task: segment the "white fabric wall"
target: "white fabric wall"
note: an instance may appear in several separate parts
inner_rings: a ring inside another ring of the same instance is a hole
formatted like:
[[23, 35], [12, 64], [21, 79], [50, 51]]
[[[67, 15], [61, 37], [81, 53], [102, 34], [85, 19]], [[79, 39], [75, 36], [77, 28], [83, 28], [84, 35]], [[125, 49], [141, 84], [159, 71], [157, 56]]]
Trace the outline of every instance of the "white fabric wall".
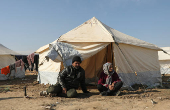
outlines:
[[37, 82], [38, 80], [40, 84], [49, 84], [47, 83], [52, 84], [56, 84], [58, 75], [60, 71], [60, 69], [61, 63], [59, 62], [55, 62], [50, 59], [48, 60], [50, 61], [45, 60], [45, 57], [49, 51], [49, 49], [47, 49], [45, 50], [40, 53], [39, 54], [39, 64], [41, 64], [44, 60], [44, 62], [40, 67], [39, 65], [39, 70], [37, 80]]
[[39, 71], [37, 81], [39, 81], [40, 84], [46, 84], [44, 85], [49, 84], [56, 84], [57, 80], [57, 79], [59, 72], [51, 72], [47, 71], [49, 72], [45, 71]]
[[[131, 85], [137, 83], [147, 84], [161, 83], [160, 64], [159, 66], [158, 58], [158, 54], [156, 50], [153, 50], [145, 48], [129, 45], [123, 44], [119, 44], [120, 49], [119, 49], [117, 45], [114, 44], [115, 66], [116, 64], [117, 72], [122, 79], [124, 81], [125, 85]], [[137, 74], [137, 76], [136, 76], [134, 72], [138, 73]], [[121, 48], [122, 52], [120, 51]], [[124, 56], [122, 55], [124, 54]], [[123, 54], [122, 53], [123, 51]]]
[[9, 65], [15, 63], [15, 60], [14, 56], [8, 55], [0, 55], [0, 69]]

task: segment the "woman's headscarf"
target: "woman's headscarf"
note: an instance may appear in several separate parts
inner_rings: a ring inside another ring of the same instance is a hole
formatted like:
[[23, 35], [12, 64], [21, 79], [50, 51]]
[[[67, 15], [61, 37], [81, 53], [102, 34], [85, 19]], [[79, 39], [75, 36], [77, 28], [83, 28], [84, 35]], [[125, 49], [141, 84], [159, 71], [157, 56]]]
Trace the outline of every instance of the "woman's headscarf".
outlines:
[[106, 84], [107, 84], [111, 85], [112, 83], [112, 76], [111, 78], [112, 74], [113, 76], [114, 70], [111, 72], [109, 72], [109, 69], [112, 64], [113, 63], [108, 62], [103, 65], [103, 70], [106, 75], [108, 75], [106, 79]]

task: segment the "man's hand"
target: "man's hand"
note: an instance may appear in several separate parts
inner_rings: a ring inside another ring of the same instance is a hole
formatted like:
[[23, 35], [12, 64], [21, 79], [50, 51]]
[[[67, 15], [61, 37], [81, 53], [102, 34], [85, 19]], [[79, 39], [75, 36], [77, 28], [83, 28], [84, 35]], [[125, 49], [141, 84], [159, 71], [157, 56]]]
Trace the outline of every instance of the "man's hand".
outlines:
[[113, 81], [112, 86], [114, 86], [115, 82], [114, 83]]
[[67, 93], [67, 89], [65, 88], [63, 88], [62, 93], [66, 94]]

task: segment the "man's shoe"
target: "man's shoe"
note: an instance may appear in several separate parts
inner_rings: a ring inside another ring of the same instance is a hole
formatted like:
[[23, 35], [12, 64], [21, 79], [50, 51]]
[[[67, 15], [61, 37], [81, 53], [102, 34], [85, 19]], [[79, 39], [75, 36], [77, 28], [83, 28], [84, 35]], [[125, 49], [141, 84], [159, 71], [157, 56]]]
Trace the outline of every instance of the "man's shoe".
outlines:
[[45, 91], [41, 91], [40, 94], [40, 96], [46, 96], [47, 94], [47, 92]]
[[52, 97], [56, 97], [58, 95], [55, 93], [49, 93], [49, 96]]

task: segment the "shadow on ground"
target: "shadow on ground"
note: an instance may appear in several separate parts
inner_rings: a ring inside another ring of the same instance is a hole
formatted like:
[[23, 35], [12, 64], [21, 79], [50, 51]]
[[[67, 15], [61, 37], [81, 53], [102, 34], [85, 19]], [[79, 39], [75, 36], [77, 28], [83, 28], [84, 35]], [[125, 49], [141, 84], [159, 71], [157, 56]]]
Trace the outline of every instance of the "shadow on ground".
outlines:
[[22, 97], [9, 97], [5, 98], [0, 98], [0, 102], [2, 100], [12, 99], [19, 98], [24, 98]]

